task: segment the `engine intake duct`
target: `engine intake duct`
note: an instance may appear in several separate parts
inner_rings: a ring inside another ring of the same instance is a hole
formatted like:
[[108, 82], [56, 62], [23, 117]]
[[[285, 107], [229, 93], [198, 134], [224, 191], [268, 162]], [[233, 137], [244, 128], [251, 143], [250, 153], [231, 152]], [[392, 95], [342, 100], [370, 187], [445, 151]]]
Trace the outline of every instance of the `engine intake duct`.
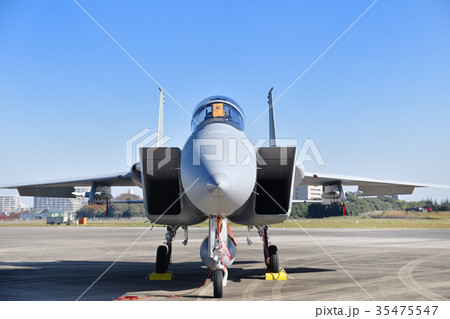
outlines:
[[180, 156], [181, 152], [179, 148], [171, 147], [149, 147], [140, 149], [141, 162], [138, 168], [141, 173], [141, 177], [146, 215], [151, 221], [160, 224], [165, 224], [183, 226], [193, 225], [201, 222], [206, 219], [206, 216], [193, 206], [187, 197], [182, 195], [184, 190], [181, 184], [180, 175]]
[[263, 225], [280, 223], [287, 219], [290, 215], [292, 194], [294, 185], [295, 159], [296, 147], [263, 147], [258, 149], [256, 153], [258, 162], [257, 179], [254, 193], [243, 207], [228, 218], [235, 223], [246, 225]]
[[290, 200], [292, 196], [292, 188], [295, 165], [295, 147], [262, 147], [257, 151], [258, 162], [255, 210], [256, 214], [285, 214], [290, 211]]
[[180, 152], [179, 148], [164, 147], [160, 148], [149, 147], [147, 148], [141, 148], [141, 161], [140, 165], [141, 173], [141, 179], [143, 188], [146, 211], [149, 215], [178, 215], [181, 211], [180, 201], [177, 200], [181, 191], [179, 180]]

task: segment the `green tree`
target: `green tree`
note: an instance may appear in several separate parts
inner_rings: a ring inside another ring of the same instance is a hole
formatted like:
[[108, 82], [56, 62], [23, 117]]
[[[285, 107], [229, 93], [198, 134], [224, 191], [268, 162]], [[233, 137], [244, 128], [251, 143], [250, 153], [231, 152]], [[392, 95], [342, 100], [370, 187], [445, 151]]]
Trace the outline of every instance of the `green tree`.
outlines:
[[76, 214], [77, 218], [86, 217], [90, 218], [97, 217], [105, 217], [106, 215], [106, 206], [102, 205], [95, 204], [91, 205], [85, 205], [76, 212]]
[[[145, 216], [145, 211], [143, 203], [119, 203], [115, 204], [113, 203], [109, 205], [108, 217], [113, 218], [128, 218], [141, 216]], [[79, 209], [76, 213], [77, 218], [84, 217], [92, 218], [97, 217], [101, 218], [106, 217], [106, 205], [92, 204], [94, 205], [86, 205]], [[112, 201], [139, 201], [143, 199], [135, 194], [122, 194], [112, 199]]]
[[[119, 203], [115, 204], [111, 204], [111, 212], [114, 217], [128, 218], [135, 217], [141, 217], [145, 216], [144, 204], [140, 203]], [[113, 201], [141, 201], [142, 197], [132, 194], [125, 193], [118, 196], [113, 199]]]

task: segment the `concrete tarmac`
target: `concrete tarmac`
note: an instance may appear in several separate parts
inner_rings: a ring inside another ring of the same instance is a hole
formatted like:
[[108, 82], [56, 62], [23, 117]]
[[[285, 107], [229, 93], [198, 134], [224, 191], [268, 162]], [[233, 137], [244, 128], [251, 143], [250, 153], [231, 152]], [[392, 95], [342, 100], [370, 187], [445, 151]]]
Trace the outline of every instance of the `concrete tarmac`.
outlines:
[[[391, 300], [450, 300], [450, 230], [389, 230], [373, 229], [369, 230], [339, 229], [270, 229], [271, 243], [278, 246], [280, 266], [284, 268], [289, 277], [287, 281], [266, 281], [262, 245], [255, 229], [251, 230], [253, 245], [247, 246], [246, 228], [234, 228], [234, 232], [238, 245], [236, 261], [229, 269], [228, 285], [224, 289], [224, 300]], [[163, 242], [165, 232], [164, 228], [91, 227], [56, 226], [52, 227], [4, 227], [0, 229], [0, 300], [112, 300], [122, 296], [136, 296], [143, 300], [212, 300], [213, 289], [211, 280], [207, 280], [204, 286], [199, 288], [210, 272], [202, 265], [199, 254], [200, 243], [207, 234], [207, 228], [189, 228], [189, 244], [185, 248], [181, 243], [184, 235], [182, 230], [178, 232], [174, 245], [171, 269], [175, 277], [170, 281], [148, 281], [145, 277], [153, 271], [157, 246]]]

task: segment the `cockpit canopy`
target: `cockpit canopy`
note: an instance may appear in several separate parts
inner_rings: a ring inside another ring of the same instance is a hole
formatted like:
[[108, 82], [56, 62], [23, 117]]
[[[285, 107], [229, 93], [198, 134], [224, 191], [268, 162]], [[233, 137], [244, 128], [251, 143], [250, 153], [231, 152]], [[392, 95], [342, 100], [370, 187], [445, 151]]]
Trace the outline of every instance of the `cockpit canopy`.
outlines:
[[197, 131], [210, 123], [224, 123], [232, 126], [239, 130], [244, 131], [245, 118], [241, 107], [233, 100], [224, 96], [212, 96], [201, 101], [195, 110], [191, 124], [191, 128], [193, 132]]

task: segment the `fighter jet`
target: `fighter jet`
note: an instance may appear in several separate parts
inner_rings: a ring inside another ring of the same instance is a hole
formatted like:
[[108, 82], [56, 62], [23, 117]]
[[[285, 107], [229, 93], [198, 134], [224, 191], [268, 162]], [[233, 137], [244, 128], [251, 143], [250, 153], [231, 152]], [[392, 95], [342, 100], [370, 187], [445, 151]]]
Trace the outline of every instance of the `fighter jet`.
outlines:
[[62, 197], [73, 198], [79, 194], [75, 193], [75, 186], [91, 186], [90, 192], [85, 194], [91, 204], [111, 198], [111, 186], [137, 186], [142, 188], [146, 215], [152, 223], [168, 225], [164, 244], [157, 247], [155, 273], [166, 273], [171, 263], [172, 243], [179, 227], [185, 230], [185, 245], [188, 239], [187, 227], [209, 220], [209, 232], [199, 248], [202, 261], [212, 271], [214, 297], [221, 298], [227, 281], [228, 271], [236, 256], [236, 244], [228, 224], [228, 220], [248, 227], [248, 243], [250, 228], [255, 227], [262, 240], [264, 261], [268, 272], [278, 273], [280, 269], [277, 246], [271, 244], [269, 236], [269, 225], [283, 222], [290, 217], [294, 187], [300, 185], [323, 185], [323, 200], [333, 203], [346, 203], [346, 197], [342, 186], [350, 185], [359, 186], [356, 196], [373, 196], [411, 194], [416, 187], [430, 186], [364, 178], [306, 172], [302, 165], [296, 165], [296, 148], [277, 146], [271, 89], [269, 93], [269, 146], [254, 148], [246, 136], [244, 110], [235, 100], [224, 96], [212, 96], [201, 101], [193, 112], [191, 124], [192, 133], [188, 138], [183, 148], [161, 146], [140, 148], [140, 161], [134, 164], [129, 172], [107, 176], [24, 185], [3, 187], [17, 189], [21, 196]]

